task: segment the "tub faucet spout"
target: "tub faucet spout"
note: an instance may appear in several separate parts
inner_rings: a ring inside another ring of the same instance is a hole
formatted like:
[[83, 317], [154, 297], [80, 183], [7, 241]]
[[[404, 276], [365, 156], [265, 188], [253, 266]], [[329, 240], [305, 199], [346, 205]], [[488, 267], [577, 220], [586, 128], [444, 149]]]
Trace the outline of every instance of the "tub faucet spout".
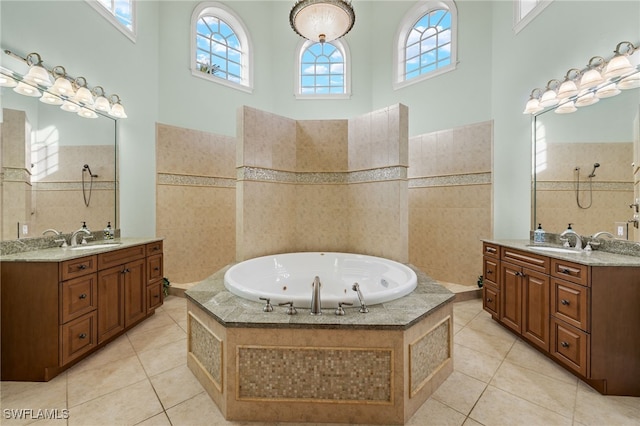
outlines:
[[316, 275], [312, 284], [312, 288], [311, 311], [311, 315], [322, 315], [321, 306], [321, 302], [320, 289], [321, 285], [319, 277]]

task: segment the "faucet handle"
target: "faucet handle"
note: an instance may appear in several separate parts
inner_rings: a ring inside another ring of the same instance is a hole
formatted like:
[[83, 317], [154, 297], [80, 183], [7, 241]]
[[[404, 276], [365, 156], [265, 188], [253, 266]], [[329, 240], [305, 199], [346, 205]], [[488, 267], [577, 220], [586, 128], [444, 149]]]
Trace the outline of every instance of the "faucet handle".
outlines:
[[338, 307], [335, 311], [335, 315], [338, 316], [344, 316], [345, 314], [345, 312], [342, 305], [351, 306], [353, 305], [353, 303], [345, 302], [340, 302], [338, 303]]
[[291, 301], [287, 302], [279, 303], [278, 306], [286, 306], [288, 305], [286, 312], [287, 315], [293, 315], [297, 314], [297, 310], [296, 309], [293, 305], [293, 303], [294, 302]]
[[53, 241], [56, 243], [63, 243], [60, 246], [61, 248], [68, 247], [68, 245], [65, 238], [60, 238], [62, 239], [57, 239]]
[[266, 301], [266, 303], [264, 307], [263, 308], [263, 312], [271, 312], [273, 311], [273, 307], [270, 302], [270, 298], [265, 298], [261, 297], [258, 299]]

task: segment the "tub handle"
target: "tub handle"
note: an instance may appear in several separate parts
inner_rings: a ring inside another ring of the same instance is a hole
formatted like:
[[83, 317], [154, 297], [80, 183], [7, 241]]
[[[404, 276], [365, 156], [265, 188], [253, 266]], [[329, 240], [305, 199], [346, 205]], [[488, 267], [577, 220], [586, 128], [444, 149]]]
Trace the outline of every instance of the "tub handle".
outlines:
[[258, 299], [266, 301], [266, 303], [262, 310], [265, 312], [271, 312], [273, 311], [273, 307], [270, 302], [270, 298], [265, 298], [261, 297]]
[[344, 316], [345, 314], [345, 312], [342, 305], [351, 306], [354, 304], [352, 303], [344, 302], [340, 302], [338, 303], [338, 307], [335, 311], [335, 315], [338, 316]]
[[287, 315], [293, 315], [297, 314], [297, 310], [296, 309], [293, 305], [293, 303], [294, 302], [291, 301], [287, 302], [279, 303], [278, 306], [286, 306], [288, 305], [286, 312]]

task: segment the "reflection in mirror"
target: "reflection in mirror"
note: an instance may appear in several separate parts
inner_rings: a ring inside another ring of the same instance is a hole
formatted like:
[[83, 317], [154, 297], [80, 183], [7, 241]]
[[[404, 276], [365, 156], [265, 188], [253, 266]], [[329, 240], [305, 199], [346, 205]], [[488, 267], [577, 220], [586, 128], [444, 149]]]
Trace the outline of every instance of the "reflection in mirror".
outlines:
[[637, 154], [640, 150], [639, 143], [639, 92], [635, 90], [625, 90], [618, 96], [602, 100], [596, 104], [582, 108], [572, 114], [555, 114], [552, 109], [534, 117], [534, 160], [532, 230], [540, 223], [547, 232], [560, 233], [567, 228], [567, 223], [573, 223], [574, 230], [582, 235], [592, 235], [600, 231], [607, 231], [619, 238], [640, 241], [640, 234], [629, 221], [635, 212], [629, 207], [640, 195], [634, 183], [639, 179]]
[[[69, 233], [81, 227], [85, 220], [90, 230], [101, 231], [110, 221], [113, 228], [117, 228], [117, 206], [116, 121], [103, 116], [93, 119], [82, 118], [75, 114], [62, 111], [59, 107], [42, 103], [38, 99], [19, 95], [9, 88], [2, 87], [2, 123], [0, 137], [2, 169], [2, 218], [1, 237], [2, 241], [28, 237], [39, 237], [47, 229], [52, 228], [65, 233]], [[85, 164], [89, 166], [91, 172], [85, 168]]]

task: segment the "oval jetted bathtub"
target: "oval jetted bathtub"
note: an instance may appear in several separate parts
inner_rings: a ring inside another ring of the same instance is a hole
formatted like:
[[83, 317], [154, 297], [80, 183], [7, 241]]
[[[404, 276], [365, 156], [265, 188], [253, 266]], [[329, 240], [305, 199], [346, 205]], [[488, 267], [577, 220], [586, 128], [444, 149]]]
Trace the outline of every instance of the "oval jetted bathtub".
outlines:
[[352, 303], [357, 306], [359, 302], [357, 294], [352, 288], [354, 283], [358, 283], [366, 305], [373, 305], [390, 301], [408, 295], [417, 287], [417, 277], [413, 270], [401, 263], [379, 257], [356, 254], [328, 252], [302, 252], [271, 255], [247, 260], [239, 263], [228, 269], [224, 277], [224, 285], [232, 294], [257, 302], [261, 298], [270, 298], [272, 304], [291, 302], [297, 307], [310, 307], [312, 291], [312, 283], [315, 277], [319, 277], [321, 284], [321, 299], [323, 308], [337, 307], [339, 302]]

